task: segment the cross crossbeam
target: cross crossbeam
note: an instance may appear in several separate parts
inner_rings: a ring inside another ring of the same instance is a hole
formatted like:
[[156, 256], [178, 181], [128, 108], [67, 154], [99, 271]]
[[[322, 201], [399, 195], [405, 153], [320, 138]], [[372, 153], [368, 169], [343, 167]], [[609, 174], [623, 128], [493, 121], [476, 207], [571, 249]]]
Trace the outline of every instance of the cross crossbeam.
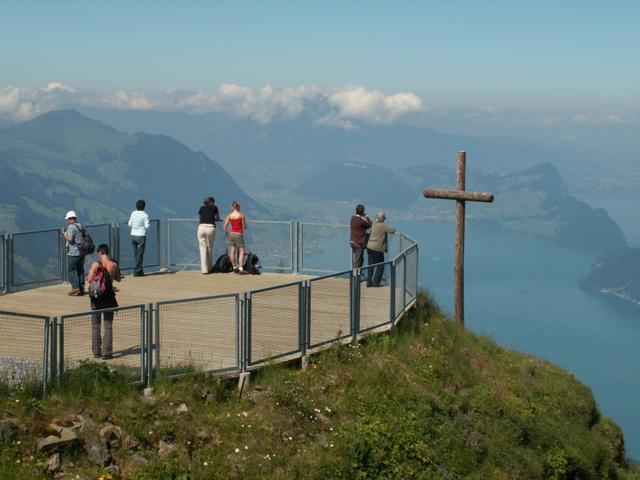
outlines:
[[460, 151], [457, 158], [457, 190], [435, 189], [425, 189], [422, 194], [427, 198], [454, 200], [456, 201], [456, 230], [455, 253], [455, 264], [454, 268], [455, 278], [454, 298], [455, 304], [455, 318], [457, 323], [464, 326], [464, 243], [465, 221], [465, 201], [485, 202], [489, 203], [494, 201], [494, 195], [490, 193], [471, 192], [465, 191], [466, 157], [466, 152]]

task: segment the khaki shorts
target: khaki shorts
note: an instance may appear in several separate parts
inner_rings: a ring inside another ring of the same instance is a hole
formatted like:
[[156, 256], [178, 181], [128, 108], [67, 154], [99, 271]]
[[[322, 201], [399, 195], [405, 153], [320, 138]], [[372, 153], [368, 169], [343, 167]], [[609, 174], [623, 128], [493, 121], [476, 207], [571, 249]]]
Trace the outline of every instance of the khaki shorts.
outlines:
[[243, 234], [239, 233], [231, 232], [229, 234], [229, 242], [230, 246], [243, 247], [244, 247], [244, 241]]

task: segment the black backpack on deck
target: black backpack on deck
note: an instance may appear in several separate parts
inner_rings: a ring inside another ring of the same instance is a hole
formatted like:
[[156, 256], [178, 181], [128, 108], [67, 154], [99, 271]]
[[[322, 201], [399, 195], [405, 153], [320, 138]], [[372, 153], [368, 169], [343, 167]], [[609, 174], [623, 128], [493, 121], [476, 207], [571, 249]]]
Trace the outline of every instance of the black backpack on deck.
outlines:
[[232, 266], [231, 261], [229, 256], [226, 252], [218, 258], [215, 263], [213, 267], [213, 272], [220, 273], [228, 273], [232, 271]]
[[260, 270], [261, 266], [259, 264], [259, 260], [258, 256], [250, 252], [246, 252], [245, 255], [243, 268], [246, 272], [250, 274], [257, 275], [261, 273]]

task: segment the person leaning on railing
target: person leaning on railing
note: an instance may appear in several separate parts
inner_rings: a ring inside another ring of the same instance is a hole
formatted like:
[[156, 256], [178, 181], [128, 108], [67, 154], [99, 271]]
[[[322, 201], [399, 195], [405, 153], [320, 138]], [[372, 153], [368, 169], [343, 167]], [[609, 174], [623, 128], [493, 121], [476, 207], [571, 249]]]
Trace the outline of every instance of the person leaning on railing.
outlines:
[[395, 233], [396, 229], [384, 223], [386, 216], [382, 211], [376, 214], [375, 222], [371, 228], [369, 240], [367, 244], [368, 264], [370, 266], [376, 264], [380, 264], [373, 268], [369, 267], [367, 272], [366, 287], [380, 287], [384, 268], [384, 255], [388, 248], [388, 242], [387, 237], [389, 233]]
[[66, 241], [67, 257], [67, 264], [68, 278], [72, 288], [67, 294], [71, 296], [79, 296], [84, 295], [84, 283], [85, 279], [84, 270], [84, 255], [81, 254], [79, 246], [82, 241], [82, 226], [77, 220], [77, 215], [75, 211], [71, 210], [66, 213], [65, 219], [68, 225], [64, 232], [64, 237]]

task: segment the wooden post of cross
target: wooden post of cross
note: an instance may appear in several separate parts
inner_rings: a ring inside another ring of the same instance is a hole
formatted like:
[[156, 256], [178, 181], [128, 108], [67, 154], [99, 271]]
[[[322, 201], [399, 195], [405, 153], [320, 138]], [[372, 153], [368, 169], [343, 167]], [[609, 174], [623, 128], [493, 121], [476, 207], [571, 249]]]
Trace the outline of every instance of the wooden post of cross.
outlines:
[[464, 326], [464, 244], [465, 222], [465, 201], [491, 202], [495, 199], [492, 193], [485, 193], [469, 192], [465, 191], [466, 152], [460, 151], [457, 158], [457, 190], [429, 189], [425, 189], [423, 193], [426, 198], [430, 198], [456, 200], [456, 229], [455, 252], [455, 287], [454, 291], [455, 311], [455, 320], [459, 325]]

